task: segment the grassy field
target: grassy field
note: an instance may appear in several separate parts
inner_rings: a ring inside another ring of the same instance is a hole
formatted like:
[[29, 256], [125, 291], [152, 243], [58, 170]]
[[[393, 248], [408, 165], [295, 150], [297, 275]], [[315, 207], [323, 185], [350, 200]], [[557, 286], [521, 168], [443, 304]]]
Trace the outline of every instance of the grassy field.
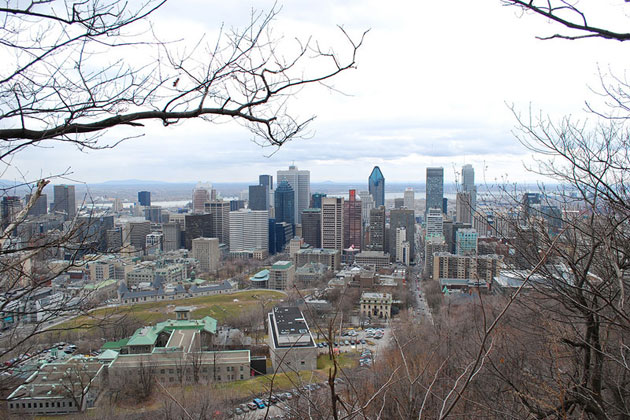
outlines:
[[260, 304], [259, 299], [263, 298], [269, 300], [268, 307], [285, 298], [284, 294], [274, 291], [243, 291], [229, 294], [205, 296], [188, 299], [134, 304], [110, 308], [103, 308], [65, 322], [55, 328], [62, 329], [87, 329], [96, 325], [103, 320], [113, 321], [124, 316], [132, 318], [144, 325], [149, 325], [169, 319], [175, 319], [174, 306], [194, 306], [195, 310], [191, 313], [195, 319], [210, 316], [216, 319], [220, 323], [229, 318]]
[[[358, 366], [358, 361], [359, 355], [357, 351], [352, 353], [342, 353], [337, 356], [338, 363], [340, 367], [344, 369], [349, 368], [353, 368]], [[319, 354], [317, 361], [317, 369], [322, 370], [328, 373], [328, 369], [333, 367], [333, 363], [329, 358], [329, 354]]]

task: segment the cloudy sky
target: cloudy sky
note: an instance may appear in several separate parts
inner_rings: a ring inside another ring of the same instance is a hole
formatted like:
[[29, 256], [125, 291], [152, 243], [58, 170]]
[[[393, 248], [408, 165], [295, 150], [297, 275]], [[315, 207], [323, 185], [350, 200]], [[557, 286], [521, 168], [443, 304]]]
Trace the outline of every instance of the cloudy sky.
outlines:
[[[500, 0], [403, 1], [361, 0], [304, 2], [295, 0], [277, 3], [282, 10], [273, 24], [274, 32], [287, 38], [312, 36], [329, 46], [341, 45], [342, 37], [335, 25], [342, 25], [353, 37], [370, 28], [356, 61], [358, 69], [346, 72], [333, 82], [339, 93], [315, 86], [299, 91], [290, 104], [296, 116], [316, 115], [309, 138], [292, 141], [270, 155], [273, 150], [256, 146], [249, 131], [235, 123], [212, 124], [193, 120], [167, 129], [156, 123], [131, 133], [145, 136], [122, 143], [113, 150], [82, 152], [68, 146], [34, 150], [18, 155], [13, 163], [31, 178], [71, 170], [73, 179], [88, 182], [127, 179], [174, 181], [246, 182], [256, 180], [259, 173], [272, 173], [294, 162], [301, 169], [310, 169], [312, 181], [365, 181], [374, 165], [379, 165], [387, 180], [423, 182], [427, 166], [444, 166], [446, 181], [454, 181], [456, 171], [466, 162], [475, 165], [478, 182], [506, 179], [510, 181], [531, 181], [537, 178], [523, 169], [533, 158], [514, 137], [515, 118], [509, 106], [526, 115], [530, 110], [556, 118], [569, 114], [581, 117], [585, 100], [592, 100], [599, 85], [598, 71], [622, 73], [627, 66], [627, 44], [602, 40], [566, 41], [539, 41], [535, 35], [550, 35], [562, 29], [533, 15], [523, 15], [516, 9], [502, 6]], [[252, 10], [270, 10], [274, 2], [172, 0], [151, 19], [157, 31], [176, 38], [197, 39], [204, 33], [211, 40], [222, 23], [227, 27], [244, 27]], [[626, 18], [630, 8], [621, 0], [598, 1], [594, 25], [608, 26]], [[130, 132], [112, 130], [105, 139], [114, 140]]]

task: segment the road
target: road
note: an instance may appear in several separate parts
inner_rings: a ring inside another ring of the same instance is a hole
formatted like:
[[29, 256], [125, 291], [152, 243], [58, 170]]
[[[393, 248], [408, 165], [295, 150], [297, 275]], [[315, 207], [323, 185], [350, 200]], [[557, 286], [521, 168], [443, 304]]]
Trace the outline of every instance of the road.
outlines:
[[421, 319], [425, 316], [433, 326], [434, 322], [429, 306], [426, 301], [424, 291], [422, 287], [422, 283], [420, 279], [421, 275], [416, 265], [412, 271], [411, 282], [410, 280], [411, 285], [410, 286], [413, 293], [415, 297], [416, 303], [416, 309], [415, 314], [416, 318]]

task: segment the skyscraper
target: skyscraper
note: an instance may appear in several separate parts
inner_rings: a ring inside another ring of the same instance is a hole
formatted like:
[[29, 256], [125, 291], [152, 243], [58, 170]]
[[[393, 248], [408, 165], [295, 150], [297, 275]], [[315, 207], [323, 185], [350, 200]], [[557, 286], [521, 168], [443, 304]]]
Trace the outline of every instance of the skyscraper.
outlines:
[[199, 182], [193, 190], [192, 197], [193, 213], [199, 214], [204, 213], [205, 209], [205, 203], [212, 201], [212, 184]]
[[381, 251], [385, 251], [385, 244], [386, 232], [385, 228], [386, 224], [385, 206], [381, 206], [380, 207], [371, 209], [370, 211], [369, 234], [369, 244], [367, 248], [368, 250]]
[[322, 200], [322, 210], [321, 208], [322, 220], [321, 224], [322, 230], [321, 238], [322, 240], [322, 248], [327, 249], [334, 249], [339, 250], [340, 254], [343, 250], [344, 240], [344, 224], [343, 215], [344, 199], [337, 197], [324, 197]]
[[[144, 206], [150, 206], [151, 204], [151, 193], [148, 191], [141, 191], [139, 192], [138, 193], [138, 201], [139, 205]], [[55, 201], [56, 203], [56, 198]]]
[[397, 249], [396, 232], [397, 228], [405, 228], [405, 233], [406, 237], [405, 240], [409, 245], [409, 260], [415, 260], [415, 243], [414, 239], [415, 225], [415, 220], [414, 211], [411, 209], [402, 208], [400, 209], [391, 209], [390, 214], [389, 243], [389, 252], [393, 261], [397, 261], [402, 257], [397, 254]]
[[374, 199], [375, 207], [384, 206], [385, 204], [385, 179], [379, 167], [375, 166], [368, 179], [368, 188], [370, 193]]
[[440, 209], [442, 212], [443, 204], [443, 167], [426, 168], [426, 204], [425, 215], [432, 208]]
[[265, 185], [249, 185], [249, 205], [248, 207], [252, 210], [268, 210], [268, 200], [269, 196], [267, 188]]
[[295, 165], [291, 165], [288, 170], [281, 170], [277, 171], [277, 182], [279, 183], [285, 179], [293, 189], [295, 197], [294, 203], [294, 217], [295, 223], [301, 223], [301, 214], [304, 209], [309, 208], [310, 200], [310, 171], [306, 170], [299, 170]]
[[71, 185], [54, 185], [54, 212], [63, 213], [67, 216], [67, 219], [72, 219], [76, 215], [75, 192], [75, 187]]
[[348, 248], [352, 246], [357, 249], [361, 249], [362, 241], [362, 222], [361, 201], [356, 199], [356, 190], [352, 189], [349, 192], [349, 200], [344, 202], [344, 248]]
[[[28, 213], [29, 216], [38, 216], [42, 215], [47, 214], [48, 207], [47, 200], [47, 195], [42, 193], [35, 202], [35, 204], [31, 208]], [[25, 198], [25, 202], [27, 205], [31, 198], [31, 194], [27, 194]]]
[[472, 202], [471, 193], [467, 191], [457, 192], [456, 199], [456, 221], [463, 223], [472, 223]]
[[229, 234], [230, 232], [229, 246], [230, 252], [237, 252], [263, 250], [268, 252], [269, 232], [269, 220], [267, 211], [253, 211], [250, 209], [241, 209], [229, 213]]
[[275, 219], [277, 223], [285, 222], [291, 224], [295, 224], [295, 196], [292, 186], [285, 180], [281, 180], [275, 192]]
[[218, 238], [220, 243], [227, 245], [229, 245], [229, 223], [230, 203], [227, 201], [212, 201], [206, 204], [205, 208], [207, 212], [211, 214], [211, 233], [210, 237]]
[[192, 256], [199, 261], [199, 266], [200, 271], [205, 273], [214, 271], [218, 269], [220, 257], [219, 244], [219, 240], [216, 238], [209, 238], [201, 237], [192, 240]]
[[328, 195], [325, 193], [313, 193], [311, 199], [311, 208], [316, 208], [321, 209], [321, 205], [322, 197], [326, 197]]
[[311, 209], [305, 209], [302, 213], [302, 235], [305, 243], [315, 248], [321, 248], [321, 208], [313, 208]]
[[405, 207], [409, 209], [414, 210], [415, 208], [415, 194], [413, 188], [409, 187], [405, 189], [403, 198], [404, 206]]
[[268, 190], [273, 190], [273, 176], [271, 175], [259, 175], [259, 184], [262, 185], [266, 186]]
[[476, 209], [476, 200], [477, 190], [475, 185], [474, 176], [474, 168], [469, 164], [462, 166], [462, 191], [470, 194], [470, 204], [471, 220], [475, 219], [473, 216]]

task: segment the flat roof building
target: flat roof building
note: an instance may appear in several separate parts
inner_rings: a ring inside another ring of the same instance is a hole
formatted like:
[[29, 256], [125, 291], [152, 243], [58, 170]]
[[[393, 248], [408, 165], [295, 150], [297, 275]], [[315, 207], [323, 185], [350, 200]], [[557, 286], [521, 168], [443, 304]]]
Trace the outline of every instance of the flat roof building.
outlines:
[[291, 371], [314, 370], [317, 368], [317, 348], [314, 340], [303, 314], [298, 307], [276, 307], [268, 315], [269, 336], [268, 341], [271, 359], [274, 371]]

